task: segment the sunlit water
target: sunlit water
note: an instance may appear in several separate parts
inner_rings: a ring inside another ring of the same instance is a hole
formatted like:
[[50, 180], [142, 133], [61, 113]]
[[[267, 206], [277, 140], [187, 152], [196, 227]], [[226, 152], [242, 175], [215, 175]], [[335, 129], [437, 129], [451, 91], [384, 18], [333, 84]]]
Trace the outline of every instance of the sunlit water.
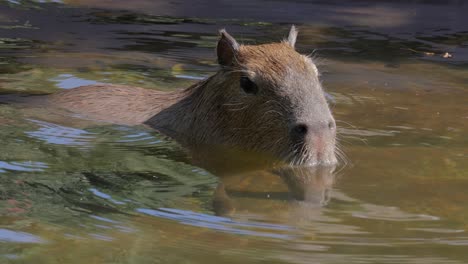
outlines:
[[181, 1], [30, 1], [10, 0], [0, 4], [0, 93], [49, 93], [95, 83], [119, 83], [165, 90], [185, 87], [217, 70], [214, 55], [217, 29], [226, 28], [243, 43], [262, 43], [281, 40], [293, 23], [299, 26], [298, 51], [315, 55], [339, 129], [339, 139], [348, 161], [333, 172], [313, 169], [296, 169], [273, 171], [245, 171], [237, 173], [213, 172], [195, 165], [187, 151], [169, 139], [147, 128], [87, 123], [77, 118], [56, 118], [46, 111], [0, 104], [0, 263], [468, 263], [468, 257], [468, 78], [468, 5], [462, 1], [378, 1], [355, 1], [351, 4], [338, 1], [240, 1], [232, 7], [233, 2]]

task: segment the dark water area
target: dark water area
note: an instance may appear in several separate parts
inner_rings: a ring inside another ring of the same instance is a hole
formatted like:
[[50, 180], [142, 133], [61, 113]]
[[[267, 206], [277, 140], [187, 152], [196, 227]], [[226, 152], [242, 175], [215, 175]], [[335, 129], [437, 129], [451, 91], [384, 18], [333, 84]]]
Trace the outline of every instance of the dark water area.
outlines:
[[468, 3], [464, 1], [205, 1], [31, 1], [11, 0], [0, 2], [0, 93], [44, 94], [96, 83], [124, 84], [162, 90], [186, 87], [216, 72], [215, 49], [218, 29], [225, 28], [242, 43], [257, 44], [283, 40], [292, 23], [300, 29], [296, 47], [302, 54], [312, 54], [317, 65], [338, 127], [338, 140], [348, 160], [334, 170], [317, 168], [290, 168], [259, 170], [232, 170], [230, 162], [215, 171], [198, 165], [187, 151], [172, 140], [145, 127], [90, 123], [75, 117], [64, 118], [50, 111], [0, 103], [0, 263], [445, 263], [468, 263], [468, 225], [468, 61]]

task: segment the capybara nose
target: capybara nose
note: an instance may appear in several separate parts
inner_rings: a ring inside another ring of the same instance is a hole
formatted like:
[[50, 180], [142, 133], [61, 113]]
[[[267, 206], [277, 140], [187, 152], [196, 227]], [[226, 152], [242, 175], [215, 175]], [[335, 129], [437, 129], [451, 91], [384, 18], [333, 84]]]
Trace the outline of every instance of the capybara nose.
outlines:
[[333, 133], [335, 128], [336, 128], [336, 124], [334, 120], [332, 119], [328, 121], [329, 122], [325, 121], [317, 122], [309, 124], [310, 123], [297, 123], [292, 126], [291, 131], [291, 137], [296, 141], [303, 141], [312, 134], [319, 135], [325, 135], [331, 133], [329, 132]]
[[291, 137], [296, 141], [303, 141], [306, 136], [310, 131], [309, 125], [308, 125], [304, 123], [298, 123], [293, 126], [291, 130]]

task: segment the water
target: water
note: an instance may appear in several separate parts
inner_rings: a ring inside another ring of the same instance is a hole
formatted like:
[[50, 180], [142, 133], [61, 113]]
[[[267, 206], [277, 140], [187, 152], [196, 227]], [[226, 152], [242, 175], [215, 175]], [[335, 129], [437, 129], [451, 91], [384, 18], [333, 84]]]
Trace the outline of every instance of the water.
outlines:
[[292, 23], [299, 26], [298, 50], [304, 53], [314, 52], [339, 128], [341, 144], [349, 163], [333, 171], [300, 168], [286, 170], [229, 172], [229, 163], [214, 171], [198, 167], [185, 149], [169, 139], [146, 128], [87, 123], [75, 118], [58, 119], [43, 109], [31, 110], [0, 104], [0, 263], [445, 263], [468, 263], [468, 215], [468, 90], [468, 5], [462, 1], [346, 1], [236, 1], [159, 1], [32, 1], [10, 0], [0, 4], [0, 93], [48, 93], [92, 83], [119, 83], [165, 90], [185, 87], [217, 70], [214, 54], [217, 29], [226, 28], [243, 43], [263, 43], [283, 39]]

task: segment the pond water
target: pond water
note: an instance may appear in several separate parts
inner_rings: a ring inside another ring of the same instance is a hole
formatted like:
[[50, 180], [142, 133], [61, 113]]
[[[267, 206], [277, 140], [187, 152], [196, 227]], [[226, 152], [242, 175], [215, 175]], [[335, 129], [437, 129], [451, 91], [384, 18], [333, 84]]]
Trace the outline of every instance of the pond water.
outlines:
[[468, 41], [468, 4], [463, 1], [293, 1], [272, 0], [252, 1], [172, 1], [96, 1], [92, 0], [38, 1], [9, 0], [0, 3], [0, 93], [48, 93], [99, 82], [132, 85], [165, 90], [187, 86], [217, 71], [214, 53], [218, 29], [225, 28], [242, 43], [263, 43], [282, 40], [292, 23], [300, 29], [297, 47], [300, 52], [314, 54], [339, 127], [339, 139], [348, 162], [333, 171], [310, 168], [295, 168], [276, 170], [244, 170], [229, 174], [229, 164], [214, 172], [195, 165], [187, 152], [175, 142], [147, 128], [102, 124], [84, 125], [78, 118], [54, 123], [46, 113], [36, 113], [7, 104], [0, 104], [0, 263], [445, 263], [468, 263], [468, 257]]

